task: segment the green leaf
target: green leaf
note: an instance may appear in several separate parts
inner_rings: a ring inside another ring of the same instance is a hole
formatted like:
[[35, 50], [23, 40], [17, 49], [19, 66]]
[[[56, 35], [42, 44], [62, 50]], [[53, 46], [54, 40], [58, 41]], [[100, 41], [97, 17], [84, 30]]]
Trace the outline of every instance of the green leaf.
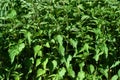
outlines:
[[70, 65], [70, 63], [71, 59], [72, 61], [72, 56], [70, 54], [67, 59], [66, 66], [68, 69]]
[[7, 17], [12, 19], [13, 18], [18, 14], [16, 12], [13, 8], [11, 11], [7, 16]]
[[49, 23], [47, 22], [42, 22], [39, 24], [43, 25]]
[[70, 42], [70, 43], [74, 48], [78, 48], [77, 47], [78, 42], [75, 40], [74, 41], [71, 37]]
[[82, 4], [79, 4], [77, 7], [82, 10], [84, 10], [84, 8]]
[[37, 77], [38, 77], [46, 73], [46, 71], [42, 69], [38, 69], [37, 72]]
[[95, 28], [97, 29], [93, 29], [93, 31], [96, 35], [100, 35], [101, 33], [101, 32], [100, 28]]
[[120, 68], [118, 71], [118, 77], [120, 77]]
[[102, 47], [102, 49], [106, 55], [106, 59], [108, 56], [108, 49], [106, 44], [104, 42], [104, 45], [100, 47]]
[[17, 56], [23, 49], [24, 49], [25, 45], [24, 43], [20, 43], [16, 45], [9, 48], [9, 50], [8, 50], [11, 61], [12, 64], [16, 55]]
[[120, 63], [120, 61], [116, 61], [110, 68], [113, 68], [119, 65]]
[[78, 71], [77, 80], [83, 80], [85, 77], [85, 72], [81, 71], [79, 73]]
[[43, 69], [45, 69], [46, 71], [46, 66], [48, 62], [48, 58], [45, 58], [43, 62], [42, 61]]
[[110, 79], [113, 80], [118, 80], [118, 76], [116, 75], [115, 75]]
[[92, 58], [96, 59], [94, 60], [97, 61], [99, 60], [99, 56], [101, 55], [97, 54]]
[[36, 62], [36, 67], [40, 65], [41, 61], [41, 59], [37, 59]]
[[55, 60], [52, 61], [53, 67], [53, 71], [57, 66], [57, 61]]
[[42, 57], [43, 55], [42, 51], [40, 50], [37, 55], [38, 56]]
[[89, 18], [89, 16], [87, 15], [83, 15], [81, 19], [82, 21]]
[[25, 44], [23, 43], [19, 44], [18, 45], [17, 48], [18, 46], [18, 51], [21, 52], [25, 46]]
[[59, 52], [61, 55], [62, 56], [66, 55], [64, 54], [65, 50], [65, 49], [61, 44], [61, 47], [60, 45], [58, 49], [59, 51]]
[[57, 37], [56, 38], [60, 46], [61, 45], [63, 44], [63, 37], [61, 35], [57, 35]]
[[32, 38], [31, 40], [31, 38], [32, 34], [29, 32], [25, 30], [22, 30], [22, 34], [23, 32], [25, 37], [28, 41], [28, 44], [31, 45]]
[[41, 55], [40, 51], [42, 47], [43, 46], [37, 45], [34, 47], [34, 51], [35, 57], [39, 52]]
[[0, 33], [0, 38], [3, 37], [3, 33]]
[[89, 44], [87, 43], [86, 42], [80, 51], [81, 52], [85, 51], [89, 53]]
[[92, 64], [88, 67], [90, 67], [90, 72], [93, 73], [94, 71], [94, 66]]
[[101, 50], [97, 49], [96, 52], [95, 56], [93, 58], [96, 60], [94, 61], [98, 61], [100, 56], [101, 54], [102, 56], [103, 52], [98, 52]]
[[31, 45], [31, 40], [32, 42], [31, 37], [32, 35], [29, 31], [26, 35], [28, 40], [28, 44]]
[[108, 73], [109, 69], [107, 69], [99, 68], [99, 70], [108, 80]]
[[20, 80], [20, 76], [18, 75], [13, 78], [16, 80]]
[[64, 74], [65, 76], [66, 70], [63, 66], [59, 71], [58, 73], [61, 78], [63, 78]]
[[47, 48], [50, 48], [50, 45], [48, 41], [45, 45]]
[[79, 64], [80, 70], [81, 71], [82, 71], [84, 66], [86, 65], [84, 64], [86, 63], [82, 62]]
[[68, 70], [67, 68], [68, 74], [68, 75], [72, 77], [73, 78], [75, 78], [75, 73], [73, 69], [72, 70], [72, 66], [69, 66]]

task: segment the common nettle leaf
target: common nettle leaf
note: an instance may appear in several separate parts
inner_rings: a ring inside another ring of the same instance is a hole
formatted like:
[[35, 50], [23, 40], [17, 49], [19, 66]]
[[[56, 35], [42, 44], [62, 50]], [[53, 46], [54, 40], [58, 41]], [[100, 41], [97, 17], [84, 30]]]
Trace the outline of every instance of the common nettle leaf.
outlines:
[[28, 44], [31, 45], [32, 38], [31, 40], [31, 38], [32, 34], [30, 32], [26, 31], [25, 30], [24, 35], [28, 41]]
[[48, 58], [47, 58], [43, 60], [42, 63], [43, 69], [47, 70], [46, 69], [46, 67], [48, 66], [46, 66], [48, 62]]
[[17, 75], [13, 78], [16, 80], [20, 80], [20, 76], [18, 75]]
[[110, 68], [113, 68], [119, 65], [120, 65], [120, 61], [116, 61]]
[[63, 66], [59, 71], [58, 73], [61, 78], [63, 78], [64, 74], [65, 76], [66, 70]]
[[71, 37], [70, 42], [70, 44], [75, 48], [77, 48], [78, 41], [77, 40], [73, 40]]
[[84, 10], [84, 8], [82, 4], [79, 4], [77, 7], [82, 10]]
[[104, 42], [101, 46], [101, 50], [105, 53], [107, 59], [108, 55], [108, 48], [106, 44]]
[[101, 52], [97, 54], [94, 55], [96, 56], [92, 57], [96, 60], [94, 61], [98, 61], [101, 54], [102, 56], [103, 52]]
[[81, 72], [82, 70], [85, 65], [84, 61], [83, 63], [82, 61], [79, 65]]
[[87, 15], [83, 15], [81, 19], [83, 21], [89, 18], [89, 16]]
[[32, 42], [31, 36], [32, 38], [32, 33], [31, 32], [24, 29], [19, 30], [22, 31], [20, 32], [24, 34], [24, 36], [28, 42], [29, 46], [31, 45], [31, 40]]
[[53, 67], [53, 71], [57, 66], [57, 61], [55, 60], [52, 61]]
[[104, 49], [106, 55], [106, 59], [108, 56], [108, 48], [105, 44]]
[[60, 46], [61, 45], [63, 44], [63, 39], [62, 35], [57, 35], [56, 38]]
[[85, 77], [85, 72], [84, 71], [80, 71], [79, 73], [78, 71], [77, 80], [83, 80]]
[[72, 77], [73, 79], [75, 77], [75, 73], [72, 67], [73, 66], [69, 66], [68, 70], [67, 68], [68, 74], [68, 75]]
[[17, 14], [16, 10], [12, 9], [8, 15], [7, 16], [7, 17], [12, 19], [13, 18], [14, 18]]
[[65, 54], [65, 50], [64, 46], [60, 45], [58, 49], [61, 56], [64, 56]]
[[37, 72], [37, 76], [35, 77], [39, 77], [47, 72], [45, 71], [47, 70], [42, 69], [38, 69]]
[[112, 80], [118, 80], [118, 75], [114, 75], [111, 79]]
[[37, 59], [36, 62], [36, 67], [40, 65], [41, 61], [41, 59]]
[[98, 48], [96, 48], [95, 51], [96, 53], [93, 58], [96, 60], [94, 61], [98, 61], [101, 54], [102, 56], [103, 52], [100, 52], [100, 49]]
[[81, 52], [85, 51], [89, 53], [89, 44], [87, 43], [86, 42], [79, 52]]
[[15, 58], [15, 55], [16, 57], [19, 53], [20, 55], [20, 52], [24, 49], [25, 45], [24, 43], [18, 43], [18, 44], [10, 47], [9, 50], [8, 50], [11, 61], [12, 64]]
[[2, 32], [1, 34], [0, 32], [0, 39], [3, 35]]
[[120, 68], [118, 71], [118, 77], [120, 77]]
[[46, 47], [50, 48], [50, 45], [48, 41], [45, 45]]
[[34, 55], [36, 56], [38, 54], [43, 55], [40, 53], [40, 49], [43, 47], [39, 45], [36, 45], [34, 48]]
[[68, 55], [68, 57], [66, 61], [66, 67], [69, 68], [70, 64], [71, 59], [72, 61], [72, 56], [70, 55]]
[[92, 64], [88, 67], [90, 68], [90, 72], [93, 73], [94, 71], [95, 70], [93, 65]]
[[33, 35], [29, 32], [28, 31], [26, 35], [27, 37], [29, 46], [30, 45], [31, 45], [32, 38], [31, 40], [31, 36]]
[[108, 71], [109, 69], [98, 68], [98, 69], [108, 80]]

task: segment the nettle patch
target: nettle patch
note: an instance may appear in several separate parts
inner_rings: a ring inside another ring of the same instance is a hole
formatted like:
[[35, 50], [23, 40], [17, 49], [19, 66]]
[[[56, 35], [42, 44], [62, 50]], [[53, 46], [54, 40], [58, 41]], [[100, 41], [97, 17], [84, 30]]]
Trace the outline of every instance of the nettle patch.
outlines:
[[116, 0], [15, 0], [9, 1], [11, 0], [2, 0], [0, 6], [0, 80], [116, 80], [120, 79], [120, 54], [119, 56], [120, 48], [119, 42], [120, 40], [120, 1]]

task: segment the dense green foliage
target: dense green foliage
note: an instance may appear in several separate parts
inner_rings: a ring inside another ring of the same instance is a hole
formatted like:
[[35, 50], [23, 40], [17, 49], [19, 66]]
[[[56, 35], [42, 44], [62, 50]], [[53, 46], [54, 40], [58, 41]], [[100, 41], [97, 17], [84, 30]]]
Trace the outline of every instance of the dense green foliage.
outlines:
[[111, 80], [116, 80], [120, 79], [120, 21], [120, 1], [116, 0], [0, 0], [0, 80]]

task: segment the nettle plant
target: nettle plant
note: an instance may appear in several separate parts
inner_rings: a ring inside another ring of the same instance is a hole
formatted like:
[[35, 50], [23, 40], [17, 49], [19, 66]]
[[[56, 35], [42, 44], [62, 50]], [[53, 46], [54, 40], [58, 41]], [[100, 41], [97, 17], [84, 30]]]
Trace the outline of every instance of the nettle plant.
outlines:
[[120, 38], [120, 1], [116, 0], [10, 0], [2, 0], [0, 6], [0, 80], [116, 80], [120, 79], [120, 54], [119, 56], [120, 48], [119, 44]]

